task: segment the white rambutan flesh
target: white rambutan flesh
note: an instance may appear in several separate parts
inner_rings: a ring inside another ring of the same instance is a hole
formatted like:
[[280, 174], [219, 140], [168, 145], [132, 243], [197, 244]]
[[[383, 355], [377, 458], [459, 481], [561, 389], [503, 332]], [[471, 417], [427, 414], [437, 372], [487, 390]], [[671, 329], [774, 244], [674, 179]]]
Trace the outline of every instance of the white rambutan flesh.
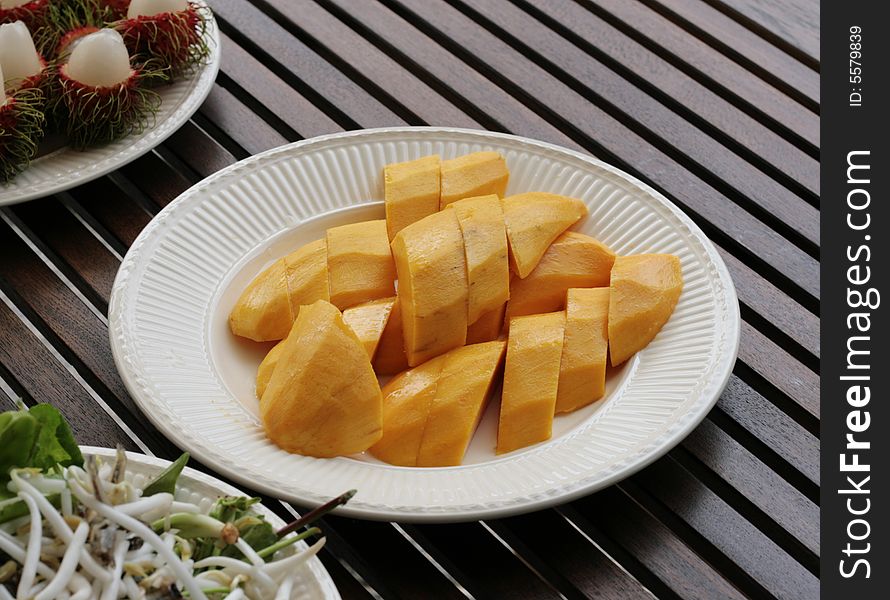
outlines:
[[188, 6], [188, 0], [132, 0], [128, 8], [127, 15], [127, 19], [132, 19], [140, 16], [149, 17], [161, 14], [186, 10]]
[[72, 79], [84, 85], [98, 88], [115, 86], [127, 80], [132, 74], [129, 55], [122, 38], [118, 32], [112, 29], [102, 29], [81, 38], [72, 51], [65, 67], [65, 74]]
[[16, 8], [24, 5], [34, 0], [0, 0], [0, 8], [7, 9]]
[[32, 37], [26, 25], [20, 21], [0, 25], [0, 61], [10, 89], [16, 88], [26, 79], [40, 73], [44, 69], [44, 64], [36, 50]]

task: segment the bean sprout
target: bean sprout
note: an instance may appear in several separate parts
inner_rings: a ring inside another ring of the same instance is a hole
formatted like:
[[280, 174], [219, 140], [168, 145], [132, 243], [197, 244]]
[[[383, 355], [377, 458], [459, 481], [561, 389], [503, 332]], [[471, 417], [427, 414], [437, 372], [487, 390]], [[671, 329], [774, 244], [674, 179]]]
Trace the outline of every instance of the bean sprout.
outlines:
[[31, 517], [29, 536], [24, 562], [17, 592], [18, 597], [26, 597], [29, 593], [34, 583], [36, 577], [40, 554], [41, 546], [42, 522], [37, 505], [33, 498], [23, 492], [19, 492], [19, 495], [26, 504], [29, 510]]
[[52, 600], [58, 596], [68, 585], [74, 573], [79, 562], [80, 555], [90, 527], [83, 520], [78, 526], [68, 547], [65, 553], [58, 571], [44, 590], [36, 596], [34, 600]]

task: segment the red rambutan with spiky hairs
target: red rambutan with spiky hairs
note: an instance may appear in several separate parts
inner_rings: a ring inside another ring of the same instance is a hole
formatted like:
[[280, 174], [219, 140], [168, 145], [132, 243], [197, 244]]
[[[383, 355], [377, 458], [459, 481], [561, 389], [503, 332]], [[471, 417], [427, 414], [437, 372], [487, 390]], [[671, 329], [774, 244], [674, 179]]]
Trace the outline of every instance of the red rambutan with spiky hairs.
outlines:
[[11, 23], [16, 21], [20, 21], [24, 22], [30, 31], [34, 32], [44, 25], [47, 11], [52, 3], [52, 0], [31, 0], [31, 1], [16, 7], [4, 9], [0, 7], [0, 23]]
[[40, 107], [43, 103], [43, 90], [39, 87], [19, 88], [0, 105], [0, 181], [6, 182], [26, 167], [37, 152], [38, 144], [44, 133], [44, 114]]
[[207, 9], [194, 3], [190, 2], [185, 10], [163, 13], [152, 16], [141, 16], [116, 22], [115, 27], [123, 36], [126, 45], [136, 61], [147, 61], [154, 60], [168, 69], [173, 76], [187, 72], [203, 63], [209, 53], [209, 48], [205, 39], [205, 34], [208, 21]]

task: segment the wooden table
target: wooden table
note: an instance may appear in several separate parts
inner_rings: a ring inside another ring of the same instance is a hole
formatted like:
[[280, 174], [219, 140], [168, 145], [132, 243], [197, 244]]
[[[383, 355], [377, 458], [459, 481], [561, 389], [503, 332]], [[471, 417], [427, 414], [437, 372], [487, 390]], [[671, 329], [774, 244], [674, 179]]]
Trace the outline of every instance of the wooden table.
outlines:
[[818, 3], [814, 0], [472, 0], [211, 0], [222, 30], [222, 69], [210, 97], [193, 119], [155, 151], [112, 174], [64, 193], [0, 210], [0, 404], [52, 402], [67, 415], [80, 443], [148, 451], [170, 459], [182, 441], [164, 439], [140, 412], [117, 375], [107, 340], [107, 305], [115, 273], [129, 245], [151, 218], [189, 186], [238, 159], [294, 140], [349, 129], [396, 125], [448, 125], [517, 133], [588, 152], [652, 184], [692, 217], [714, 241], [736, 282], [743, 317], [740, 356], [729, 384], [714, 410], [686, 440], [653, 465], [616, 486], [558, 508], [502, 520], [454, 525], [416, 526], [329, 518], [323, 523], [329, 542], [321, 557], [345, 598], [638, 598], [817, 597], [819, 565], [819, 92]]

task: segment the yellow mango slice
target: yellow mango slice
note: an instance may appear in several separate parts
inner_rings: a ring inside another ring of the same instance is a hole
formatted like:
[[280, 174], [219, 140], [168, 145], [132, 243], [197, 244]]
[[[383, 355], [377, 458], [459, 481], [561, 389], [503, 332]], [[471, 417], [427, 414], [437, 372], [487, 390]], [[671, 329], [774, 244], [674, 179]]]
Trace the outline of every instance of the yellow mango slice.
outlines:
[[608, 350], [608, 318], [610, 289], [607, 287], [584, 289], [569, 289], [567, 293], [566, 319], [564, 343], [561, 356], [558, 388], [555, 413], [570, 412], [587, 405], [601, 398], [605, 391], [605, 379]]
[[466, 264], [462, 234], [454, 210], [448, 209], [429, 216], [405, 228], [397, 234], [392, 243], [392, 249], [399, 281], [398, 293], [400, 300], [408, 365], [414, 366], [464, 344], [466, 339], [468, 290]]
[[506, 343], [501, 340], [466, 346], [451, 351], [443, 356], [444, 360], [426, 422], [416, 461], [416, 466], [425, 467], [455, 466], [460, 464], [484, 411], [505, 353]]
[[391, 314], [396, 297], [390, 297], [365, 303], [351, 307], [343, 311], [343, 320], [355, 333], [365, 348], [369, 359], [373, 359], [381, 338]]
[[670, 317], [677, 303], [683, 287], [682, 272], [679, 257], [667, 254], [643, 254], [616, 258], [611, 272], [610, 301], [608, 320], [608, 331], [611, 365], [618, 366], [650, 343]]
[[438, 155], [433, 155], [406, 162], [389, 164], [384, 167], [384, 194], [387, 231], [390, 240], [403, 228], [439, 210], [440, 182], [440, 159]]
[[509, 178], [509, 172], [504, 158], [497, 152], [487, 151], [468, 154], [441, 162], [441, 184], [440, 211], [453, 202], [465, 198], [493, 194], [503, 197]]
[[256, 380], [256, 395], [258, 399], [261, 399], [271, 377], [277, 365], [284, 347], [284, 339], [272, 347], [259, 365]]
[[475, 344], [495, 340], [499, 338], [504, 325], [504, 318], [506, 303], [497, 308], [484, 314], [467, 328], [467, 344]]
[[574, 232], [565, 232], [557, 238], [547, 250], [534, 270], [525, 278], [514, 277], [511, 282], [510, 300], [507, 305], [506, 314], [507, 321], [516, 316], [556, 311], [565, 308], [566, 293], [569, 288], [603, 287], [609, 285], [611, 269], [616, 255], [605, 245], [589, 236]]
[[400, 373], [409, 368], [404, 343], [403, 327], [400, 300], [396, 297], [388, 320], [381, 336], [373, 361], [374, 370], [379, 375], [392, 375]]
[[329, 293], [326, 243], [323, 238], [310, 243], [289, 254], [284, 258], [287, 275], [287, 286], [291, 306], [294, 317], [298, 314], [300, 306], [310, 304], [318, 300], [330, 301]]
[[511, 269], [521, 278], [525, 278], [532, 272], [546, 251], [558, 236], [580, 219], [588, 214], [587, 206], [580, 200], [560, 195], [540, 192], [528, 192], [507, 197], [503, 201], [503, 208], [510, 250]]
[[330, 296], [330, 302], [341, 309], [371, 300], [393, 296], [395, 292], [394, 282], [396, 275], [386, 228], [386, 220], [374, 220], [344, 225], [328, 229], [326, 238]]
[[402, 373], [385, 385], [383, 389], [383, 415], [382, 436], [369, 450], [372, 455], [381, 460], [394, 465], [405, 466], [416, 466], [417, 456], [445, 357], [440, 356]]
[[563, 311], [514, 318], [510, 324], [496, 450], [499, 455], [550, 439], [558, 387], [561, 357], [564, 339], [565, 317]]
[[269, 341], [282, 339], [287, 335], [294, 320], [294, 316], [289, 299], [285, 259], [278, 260], [256, 277], [242, 293], [229, 315], [229, 327], [234, 334], [257, 341]]
[[344, 323], [341, 313], [330, 303], [320, 300], [310, 305], [303, 306], [280, 352], [279, 359], [260, 401], [260, 416], [268, 437], [286, 451], [316, 457], [331, 457], [364, 451], [380, 439], [382, 432], [382, 397], [380, 388], [365, 349], [353, 331]]
[[509, 297], [510, 274], [507, 243], [503, 212], [498, 195], [492, 195], [463, 199], [455, 202], [451, 205], [457, 217], [463, 237], [468, 276], [468, 322], [472, 324], [484, 314], [500, 307]]

